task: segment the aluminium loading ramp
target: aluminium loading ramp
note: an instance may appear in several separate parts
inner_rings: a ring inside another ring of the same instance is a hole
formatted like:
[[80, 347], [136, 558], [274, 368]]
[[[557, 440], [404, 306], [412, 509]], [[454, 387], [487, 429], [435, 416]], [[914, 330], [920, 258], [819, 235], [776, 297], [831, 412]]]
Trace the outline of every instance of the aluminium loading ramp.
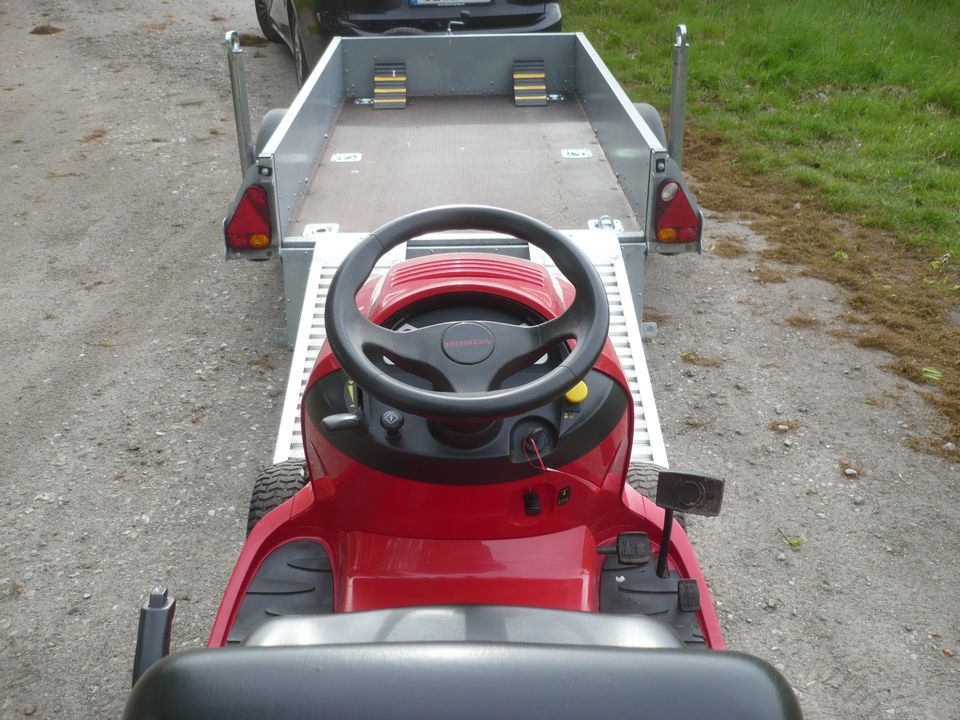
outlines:
[[[639, 320], [636, 315], [620, 245], [616, 233], [606, 230], [565, 231], [592, 260], [605, 286], [610, 310], [609, 334], [627, 378], [634, 403], [634, 431], [631, 461], [668, 466], [665, 449], [642, 345]], [[300, 402], [314, 364], [326, 337], [324, 322], [325, 304], [330, 283], [345, 253], [363, 238], [364, 234], [343, 233], [328, 235], [317, 241], [313, 252], [285, 398], [273, 463], [305, 458], [301, 430]], [[406, 258], [406, 245], [400, 245], [379, 260], [374, 274], [385, 272], [392, 264]], [[530, 258], [556, 273], [556, 268], [542, 252], [530, 246]]]

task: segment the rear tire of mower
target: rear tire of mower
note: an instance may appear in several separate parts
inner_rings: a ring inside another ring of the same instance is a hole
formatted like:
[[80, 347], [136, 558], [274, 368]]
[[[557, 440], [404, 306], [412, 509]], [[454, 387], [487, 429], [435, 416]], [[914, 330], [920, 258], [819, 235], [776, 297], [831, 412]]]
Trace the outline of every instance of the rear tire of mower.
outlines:
[[[642, 495], [655, 503], [656, 501], [657, 487], [659, 471], [667, 469], [655, 464], [645, 463], [631, 463], [628, 467], [627, 482]], [[681, 526], [686, 530], [686, 516], [681, 513], [675, 513], [674, 517]]]
[[274, 509], [293, 496], [306, 485], [307, 481], [305, 465], [301, 460], [288, 460], [271, 466], [262, 471], [255, 481], [249, 507], [247, 527], [248, 536], [259, 521]]

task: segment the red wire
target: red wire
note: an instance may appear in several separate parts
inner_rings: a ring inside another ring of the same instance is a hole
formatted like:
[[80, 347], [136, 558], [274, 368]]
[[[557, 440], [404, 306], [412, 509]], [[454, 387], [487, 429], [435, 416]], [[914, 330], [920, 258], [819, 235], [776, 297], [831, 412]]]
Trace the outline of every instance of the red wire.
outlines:
[[[524, 438], [522, 445], [525, 455], [532, 466], [543, 471], [548, 470], [543, 461], [533, 435], [529, 435]], [[527, 450], [527, 444], [528, 442], [536, 456], [536, 462], [534, 462]]]

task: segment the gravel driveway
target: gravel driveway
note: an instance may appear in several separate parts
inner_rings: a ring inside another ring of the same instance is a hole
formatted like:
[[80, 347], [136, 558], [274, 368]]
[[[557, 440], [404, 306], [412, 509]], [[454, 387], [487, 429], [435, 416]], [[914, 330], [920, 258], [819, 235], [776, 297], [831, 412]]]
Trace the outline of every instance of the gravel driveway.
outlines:
[[[0, 1], [0, 123], [4, 138], [4, 257], [0, 269], [0, 299], [7, 321], [0, 326], [0, 360], [8, 375], [0, 387], [0, 480], [5, 501], [0, 508], [0, 718], [118, 718], [127, 695], [139, 604], [151, 586], [164, 581], [180, 599], [174, 631], [174, 648], [202, 647], [243, 534], [251, 480], [272, 455], [290, 354], [274, 338], [284, 323], [278, 263], [223, 262], [219, 223], [240, 179], [222, 40], [225, 30], [256, 31], [252, 1], [214, 3], [209, 0], [111, 3]], [[660, 335], [646, 346], [672, 465], [720, 474], [728, 480], [726, 509], [720, 518], [690, 522], [731, 648], [757, 654], [778, 665], [796, 689], [808, 718], [943, 718], [960, 717], [960, 605], [957, 572], [960, 477], [956, 467], [904, 448], [901, 440], [936, 423], [914, 388], [882, 370], [886, 357], [837, 339], [840, 290], [802, 277], [782, 284], [761, 284], [750, 270], [763, 241], [742, 225], [709, 218], [710, 238], [740, 236], [749, 252], [738, 259], [705, 256], [652, 259], [646, 303], [659, 314]], [[251, 49], [247, 64], [254, 118], [294, 95], [293, 62], [280, 47]]]

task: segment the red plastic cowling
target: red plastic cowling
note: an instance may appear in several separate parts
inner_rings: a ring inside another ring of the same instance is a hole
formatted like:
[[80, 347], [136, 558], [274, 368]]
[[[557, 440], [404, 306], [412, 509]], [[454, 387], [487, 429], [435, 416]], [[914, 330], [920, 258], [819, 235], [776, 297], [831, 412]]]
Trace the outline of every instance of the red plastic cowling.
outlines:
[[226, 241], [229, 248], [239, 251], [264, 248], [271, 244], [270, 216], [266, 192], [262, 186], [252, 185], [245, 190], [233, 214], [227, 223], [226, 232]]
[[696, 241], [701, 237], [702, 223], [700, 216], [693, 208], [685, 192], [678, 182], [674, 180], [665, 180], [658, 188], [656, 216], [656, 241], [664, 243], [687, 243]]
[[[528, 477], [482, 485], [463, 485], [415, 481], [366, 466], [344, 453], [316, 425], [304, 405], [302, 420], [310, 482], [300, 493], [264, 517], [251, 532], [227, 585], [209, 641], [211, 647], [223, 646], [261, 563], [285, 543], [307, 538], [322, 544], [330, 563], [335, 613], [390, 607], [470, 603], [535, 606], [598, 612], [604, 559], [597, 546], [613, 547], [620, 532], [647, 532], [654, 554], [663, 540], [664, 511], [625, 483], [633, 433], [633, 412], [625, 409], [616, 427], [579, 458]], [[560, 315], [573, 302], [575, 291], [566, 281], [554, 281], [544, 268], [518, 259], [472, 254], [448, 254], [397, 263], [385, 276], [371, 277], [356, 296], [358, 309], [379, 325], [426, 298], [456, 293], [481, 293], [523, 304], [548, 321]], [[679, 577], [696, 580], [702, 603], [697, 618], [708, 648], [723, 649], [723, 639], [709, 592], [683, 528], [673, 527], [667, 566]], [[624, 387], [629, 387], [610, 341], [593, 367]], [[339, 367], [327, 342], [320, 351], [307, 388]], [[533, 517], [524, 512], [524, 500], [532, 492], [540, 498], [541, 512]]]
[[[572, 300], [567, 301], [544, 267], [511, 257], [499, 257], [475, 253], [452, 253], [445, 256], [426, 256], [396, 264], [385, 275], [381, 284], [371, 286], [369, 309], [367, 313], [373, 322], [379, 324], [402, 308], [427, 298], [454, 292], [461, 293], [476, 293], [505, 298], [532, 309], [545, 318], [558, 317]], [[366, 293], [362, 289], [357, 298], [362, 307]]]

